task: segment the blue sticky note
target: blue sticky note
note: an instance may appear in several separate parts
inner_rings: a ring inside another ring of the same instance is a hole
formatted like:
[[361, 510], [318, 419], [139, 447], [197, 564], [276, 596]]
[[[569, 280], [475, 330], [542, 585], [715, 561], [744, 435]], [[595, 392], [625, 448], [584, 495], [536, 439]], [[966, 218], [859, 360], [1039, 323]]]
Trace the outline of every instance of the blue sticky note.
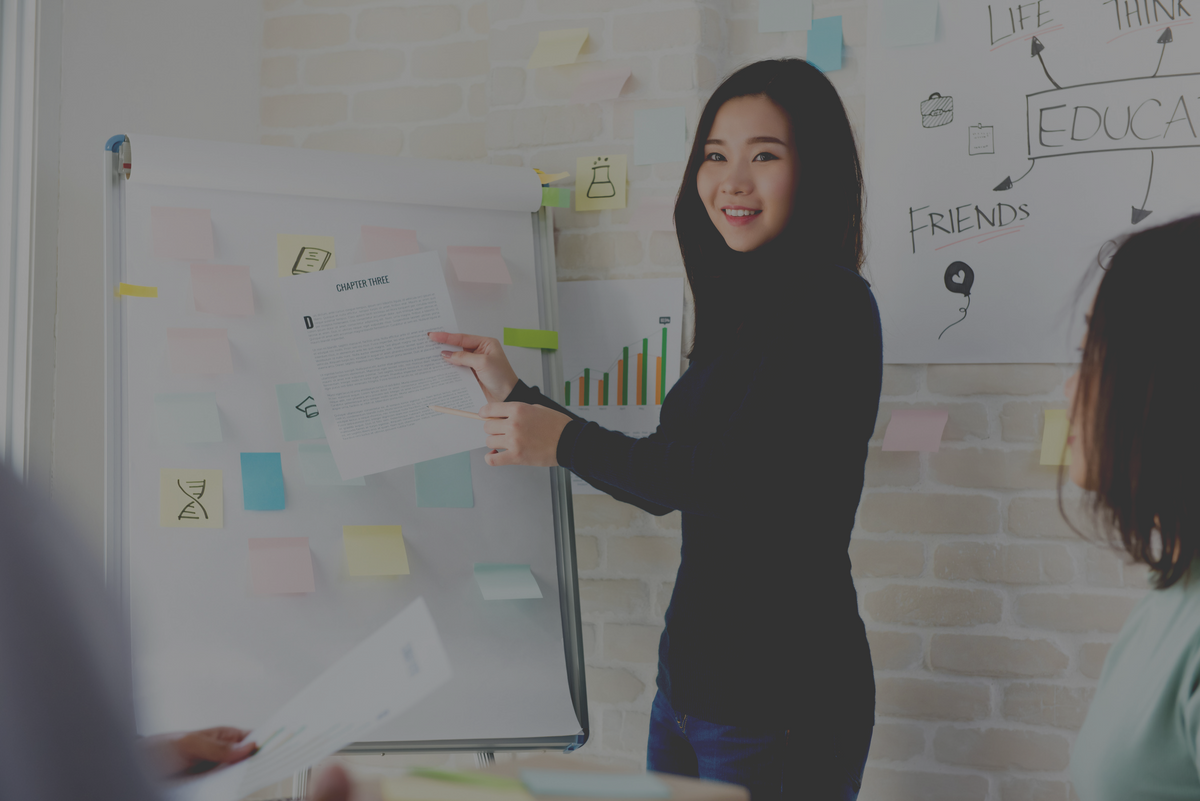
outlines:
[[417, 463], [415, 467], [417, 506], [427, 508], [470, 508], [474, 507], [473, 490], [470, 463], [470, 452], [464, 452], [444, 457]]
[[634, 129], [635, 135], [635, 165], [658, 163], [687, 161], [688, 146], [686, 132], [685, 111], [684, 107], [666, 107], [635, 111]]
[[812, 0], [759, 0], [759, 33], [809, 30], [812, 23]]
[[892, 47], [931, 43], [935, 41], [938, 10], [938, 0], [887, 0], [884, 5], [884, 24], [882, 30], [883, 46]]
[[667, 785], [656, 777], [649, 774], [618, 774], [593, 772], [523, 769], [519, 772], [521, 780], [532, 794], [540, 796], [588, 797], [599, 798], [669, 798], [671, 794]]
[[537, 599], [544, 597], [528, 564], [474, 563], [475, 579], [485, 600]]
[[306, 382], [276, 385], [277, 398], [280, 417], [285, 441], [290, 441], [325, 438], [322, 421], [314, 399]]
[[244, 503], [244, 509], [255, 511], [281, 510], [285, 508], [285, 495], [280, 453], [240, 453]]
[[173, 394], [156, 394], [154, 400], [154, 415], [156, 439], [161, 445], [222, 442], [222, 433], [215, 393], [177, 393]]
[[300, 472], [307, 485], [342, 486], [362, 486], [366, 483], [364, 477], [342, 480], [331, 451], [330, 447], [327, 443], [303, 442], [298, 445]]
[[840, 15], [813, 20], [812, 27], [807, 36], [807, 49], [805, 60], [823, 72], [830, 72], [842, 69], [842, 19]]

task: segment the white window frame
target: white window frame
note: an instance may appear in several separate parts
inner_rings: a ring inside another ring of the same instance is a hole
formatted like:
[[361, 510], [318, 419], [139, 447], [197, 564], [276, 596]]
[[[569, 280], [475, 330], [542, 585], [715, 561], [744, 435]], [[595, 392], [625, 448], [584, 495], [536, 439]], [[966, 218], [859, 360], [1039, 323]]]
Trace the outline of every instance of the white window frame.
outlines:
[[35, 138], [35, 85], [37, 0], [0, 0], [0, 460], [24, 480], [27, 472], [30, 371], [30, 325], [33, 241]]

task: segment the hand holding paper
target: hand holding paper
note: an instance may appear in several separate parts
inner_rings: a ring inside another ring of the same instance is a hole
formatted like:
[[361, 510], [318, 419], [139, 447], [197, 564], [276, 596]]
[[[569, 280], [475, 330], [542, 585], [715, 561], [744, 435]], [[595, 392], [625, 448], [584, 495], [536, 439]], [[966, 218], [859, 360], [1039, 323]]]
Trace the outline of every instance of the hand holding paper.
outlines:
[[508, 361], [500, 342], [494, 338], [440, 331], [435, 331], [428, 334], [434, 342], [462, 348], [462, 351], [443, 351], [442, 356], [449, 363], [471, 368], [488, 402], [492, 403], [504, 401], [516, 385], [518, 378]]

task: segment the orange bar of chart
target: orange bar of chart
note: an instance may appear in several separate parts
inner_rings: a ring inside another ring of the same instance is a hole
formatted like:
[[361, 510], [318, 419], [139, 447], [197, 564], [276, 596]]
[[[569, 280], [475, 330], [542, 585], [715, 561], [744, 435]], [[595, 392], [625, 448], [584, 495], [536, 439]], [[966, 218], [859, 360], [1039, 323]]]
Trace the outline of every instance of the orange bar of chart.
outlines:
[[606, 405], [604, 402], [605, 395], [604, 394], [605, 389], [604, 385], [605, 383], [603, 379], [598, 381], [598, 385], [597, 405]]
[[641, 404], [643, 396], [643, 354], [637, 354], [636, 375], [636, 389], [635, 404]]
[[663, 386], [662, 357], [656, 357], [656, 367], [655, 372], [656, 382], [655, 403], [661, 406], [662, 402]]
[[624, 365], [624, 359], [618, 359], [617, 376], [617, 381], [616, 404], [621, 406], [622, 402]]
[[587, 404], [584, 403], [585, 394], [584, 396], [585, 381], [584, 377], [580, 377], [579, 381], [578, 404], [582, 406]]

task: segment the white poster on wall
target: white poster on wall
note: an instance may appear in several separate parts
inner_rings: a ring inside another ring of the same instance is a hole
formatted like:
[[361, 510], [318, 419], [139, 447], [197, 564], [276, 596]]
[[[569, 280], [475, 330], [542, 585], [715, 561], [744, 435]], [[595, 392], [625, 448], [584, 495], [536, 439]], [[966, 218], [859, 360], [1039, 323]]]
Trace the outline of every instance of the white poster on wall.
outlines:
[[891, 363], [1063, 362], [1074, 360], [1091, 286], [1083, 281], [1109, 241], [1200, 209], [1200, 28], [1183, 2], [1052, 0], [1017, 4], [959, 0], [940, 3], [935, 43], [903, 47], [883, 47], [884, 3], [870, 5], [867, 87], [868, 131], [864, 164], [868, 183], [869, 270], [884, 321], [885, 360]]

